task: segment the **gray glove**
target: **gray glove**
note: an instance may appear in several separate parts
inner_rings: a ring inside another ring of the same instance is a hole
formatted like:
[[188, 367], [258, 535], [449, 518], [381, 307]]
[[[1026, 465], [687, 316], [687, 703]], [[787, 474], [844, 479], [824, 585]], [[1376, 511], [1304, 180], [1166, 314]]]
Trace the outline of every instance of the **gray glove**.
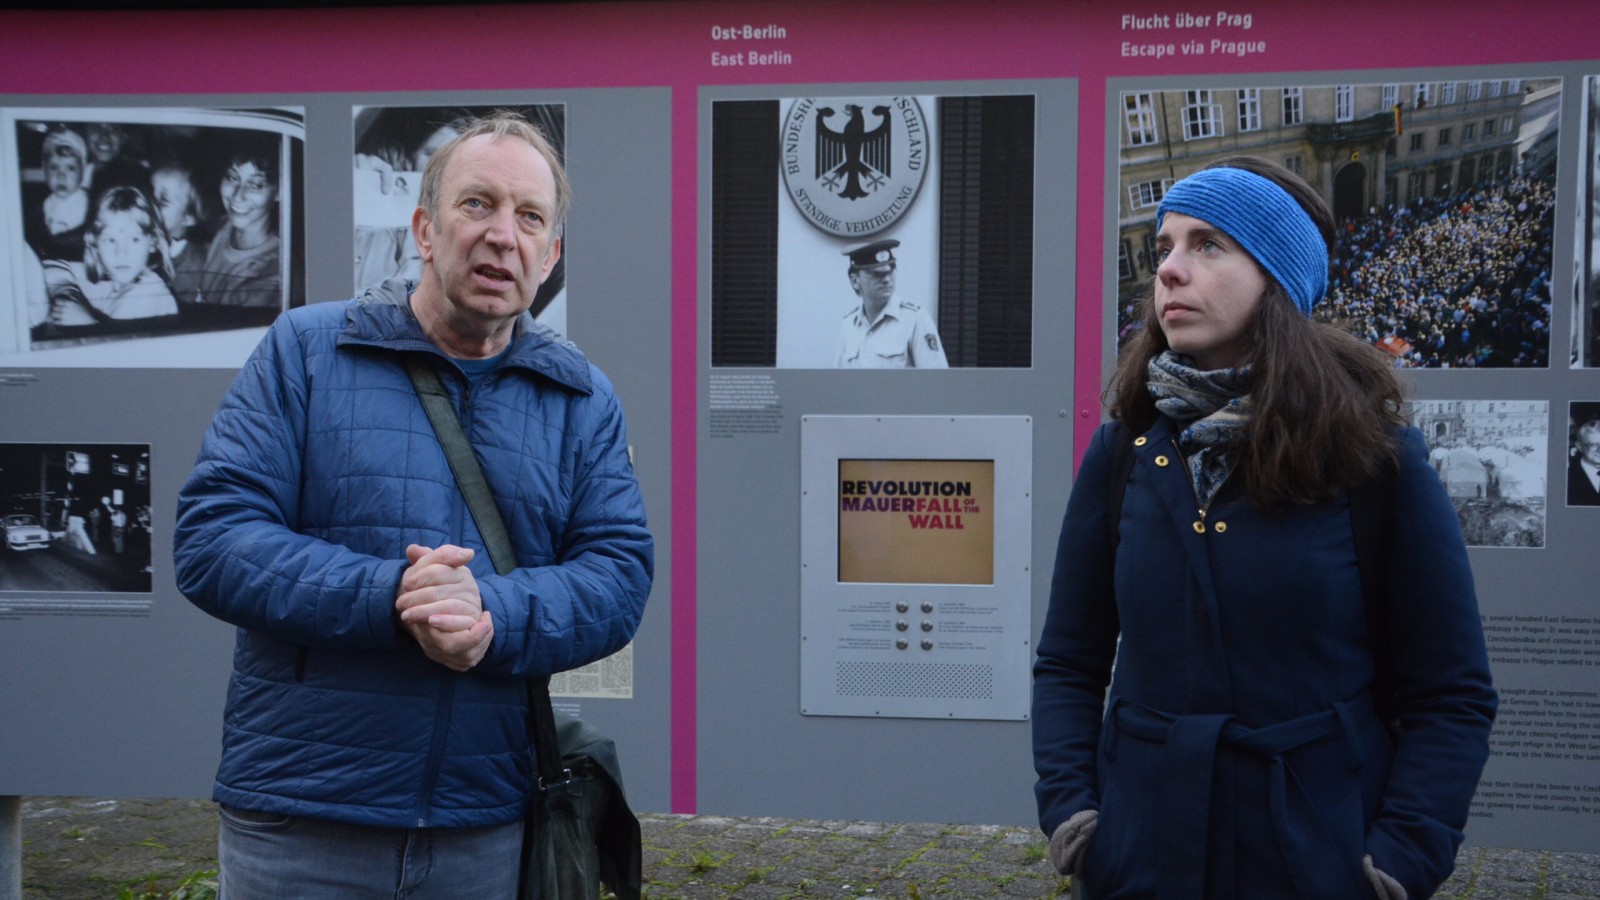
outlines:
[[[1051, 836], [1049, 844], [1049, 856], [1057, 871], [1063, 875], [1078, 875], [1084, 851], [1097, 828], [1098, 810], [1086, 809], [1076, 813], [1058, 827]], [[1404, 900], [1403, 891], [1399, 900]]]
[[[1363, 861], [1364, 873], [1380, 900], [1407, 900], [1407, 892], [1395, 879], [1375, 867], [1371, 855], [1365, 855]], [[1054, 845], [1052, 841], [1052, 855], [1054, 850]]]

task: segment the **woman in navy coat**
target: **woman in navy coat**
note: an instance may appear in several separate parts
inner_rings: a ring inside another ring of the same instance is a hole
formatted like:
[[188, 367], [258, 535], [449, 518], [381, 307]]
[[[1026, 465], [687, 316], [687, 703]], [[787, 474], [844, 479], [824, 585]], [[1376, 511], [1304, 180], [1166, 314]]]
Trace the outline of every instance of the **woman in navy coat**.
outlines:
[[[1158, 271], [1141, 330], [1124, 349], [1107, 395], [1114, 421], [1100, 428], [1087, 450], [1067, 508], [1035, 674], [1033, 726], [1039, 814], [1058, 870], [1076, 875], [1090, 900], [1228, 898], [1426, 898], [1448, 877], [1482, 768], [1496, 705], [1467, 555], [1452, 505], [1427, 461], [1423, 440], [1400, 415], [1400, 386], [1384, 355], [1337, 328], [1309, 320], [1325, 289], [1335, 230], [1328, 206], [1302, 179], [1268, 161], [1236, 156], [1175, 183], [1158, 210]], [[1131, 456], [1126, 477], [1112, 475], [1120, 441]], [[1379, 531], [1358, 554], [1357, 527]]]

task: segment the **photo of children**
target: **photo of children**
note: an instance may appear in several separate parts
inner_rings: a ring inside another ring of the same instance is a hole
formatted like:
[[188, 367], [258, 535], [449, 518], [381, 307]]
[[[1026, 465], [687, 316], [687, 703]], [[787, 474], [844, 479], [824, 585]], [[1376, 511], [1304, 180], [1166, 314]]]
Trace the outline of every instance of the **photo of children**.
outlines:
[[39, 205], [29, 205], [24, 221], [29, 243], [48, 248], [47, 252], [60, 258], [81, 259], [84, 224], [89, 210], [89, 195], [85, 188], [88, 153], [85, 140], [75, 131], [64, 128], [50, 131], [44, 138], [41, 150], [45, 181], [49, 192]]
[[151, 175], [153, 199], [160, 214], [167, 239], [167, 257], [172, 271], [171, 286], [174, 297], [184, 304], [194, 303], [199, 296], [201, 279], [209, 249], [202, 235], [196, 233], [202, 223], [210, 221], [210, 207], [205, 194], [196, 188], [193, 171], [183, 163], [169, 162], [154, 170]]
[[281, 310], [304, 303], [304, 261], [295, 250], [304, 226], [299, 173], [303, 165], [303, 111], [287, 110], [129, 109], [0, 109], [0, 134], [14, 135], [14, 142], [0, 141], [0, 194], [18, 199], [20, 241], [0, 251], [0, 273], [15, 301], [0, 304], [0, 364], [12, 354], [32, 365], [215, 365], [218, 346], [247, 348]]
[[89, 325], [111, 321], [177, 315], [178, 308], [171, 289], [168, 244], [160, 218], [146, 196], [134, 187], [116, 187], [102, 194], [91, 226], [85, 236], [85, 262], [53, 260], [43, 264], [50, 297], [49, 324], [58, 327]]

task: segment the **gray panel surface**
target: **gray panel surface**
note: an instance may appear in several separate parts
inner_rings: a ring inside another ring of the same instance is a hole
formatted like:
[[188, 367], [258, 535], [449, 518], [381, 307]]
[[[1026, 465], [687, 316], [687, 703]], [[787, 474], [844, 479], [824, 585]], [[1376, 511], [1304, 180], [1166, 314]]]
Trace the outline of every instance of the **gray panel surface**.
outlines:
[[[702, 335], [709, 320], [709, 111], [713, 100], [873, 93], [956, 95], [1032, 94], [1036, 99], [1033, 368], [924, 371], [735, 370], [770, 381], [777, 428], [712, 438], [706, 420], [712, 382], [729, 370], [711, 371], [708, 342], [702, 337], [699, 454], [698, 678], [698, 805], [701, 812], [837, 818], [1026, 823], [1035, 818], [1026, 775], [1031, 769], [1028, 723], [802, 716], [798, 708], [800, 661], [799, 525], [800, 417], [804, 415], [1010, 415], [1032, 417], [1033, 495], [1031, 569], [1034, 631], [1041, 622], [1055, 538], [1071, 472], [1073, 325], [1076, 82], [1052, 80], [837, 86], [723, 87], [701, 89], [701, 183], [700, 284]], [[974, 777], [981, 772], [1005, 773], [1003, 790], [993, 778]], [[826, 273], [847, 293], [842, 270]]]

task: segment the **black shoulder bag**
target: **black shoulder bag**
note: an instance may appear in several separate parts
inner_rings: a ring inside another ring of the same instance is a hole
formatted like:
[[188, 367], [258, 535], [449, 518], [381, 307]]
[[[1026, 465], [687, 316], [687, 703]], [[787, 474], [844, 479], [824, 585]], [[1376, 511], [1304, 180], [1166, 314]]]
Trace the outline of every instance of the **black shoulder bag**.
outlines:
[[[578, 719], [562, 714], [559, 724], [548, 693], [548, 677], [527, 681], [529, 738], [534, 752], [535, 783], [524, 824], [519, 900], [599, 900], [602, 880], [621, 900], [640, 900], [642, 878], [642, 843], [639, 822], [625, 801], [614, 742]], [[508, 531], [494, 503], [489, 487], [447, 393], [426, 354], [405, 354], [405, 366], [449, 463], [498, 574], [506, 574], [515, 568], [515, 557]]]

